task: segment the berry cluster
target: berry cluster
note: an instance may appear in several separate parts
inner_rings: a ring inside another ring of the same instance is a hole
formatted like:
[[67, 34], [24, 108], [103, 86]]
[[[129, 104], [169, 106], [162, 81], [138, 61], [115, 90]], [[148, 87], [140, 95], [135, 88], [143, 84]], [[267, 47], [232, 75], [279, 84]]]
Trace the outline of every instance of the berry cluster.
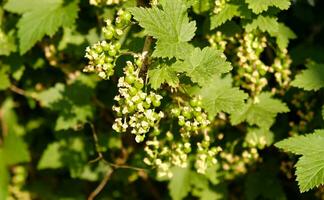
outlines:
[[293, 100], [291, 101], [292, 105], [291, 107], [297, 117], [289, 122], [289, 127], [290, 125], [291, 129], [288, 134], [292, 136], [296, 135], [300, 133], [304, 133], [310, 131], [309, 125], [310, 125], [312, 120], [314, 119], [315, 115], [314, 111], [318, 105], [318, 100], [314, 95], [308, 94], [303, 91], [302, 91], [295, 93], [293, 96]]
[[229, 152], [222, 151], [219, 155], [220, 155], [220, 161], [222, 169], [226, 171], [225, 176], [226, 179], [232, 179], [236, 176], [241, 174], [245, 174], [247, 171], [248, 166], [249, 166], [258, 161], [260, 157], [256, 148], [250, 148], [245, 150], [239, 155], [234, 154]]
[[197, 158], [195, 163], [195, 167], [196, 167], [198, 173], [204, 174], [209, 167], [214, 165], [217, 163], [216, 156], [220, 151], [222, 151], [221, 147], [210, 147], [210, 138], [208, 134], [204, 134], [204, 137], [202, 141], [197, 143]]
[[[202, 102], [200, 97], [194, 97], [194, 98], [190, 100], [189, 104], [186, 102], [178, 102], [177, 107], [172, 108], [171, 110], [171, 114], [178, 119], [178, 123], [181, 128], [180, 133], [189, 138], [192, 132], [197, 133], [198, 133], [198, 129], [199, 130], [206, 128], [210, 123], [210, 122], [207, 118], [207, 114], [202, 110], [201, 106]], [[178, 105], [182, 103], [184, 105]]]
[[148, 156], [144, 158], [144, 162], [148, 165], [153, 166], [157, 168], [157, 177], [167, 177], [171, 178], [173, 175], [171, 171], [171, 167], [176, 166], [183, 168], [186, 168], [188, 165], [188, 155], [191, 151], [191, 144], [187, 141], [183, 143], [179, 143], [174, 141], [174, 135], [169, 130], [166, 134], [166, 141], [160, 140], [155, 136], [152, 140], [148, 140], [146, 143], [145, 151]]
[[[217, 161], [215, 157], [221, 149], [220, 147], [210, 147], [210, 138], [207, 133], [210, 122], [207, 118], [207, 114], [202, 110], [200, 97], [194, 97], [189, 103], [184, 101], [182, 98], [177, 96], [175, 99], [179, 102], [176, 107], [171, 108], [170, 117], [176, 117], [179, 127], [178, 132], [180, 133], [180, 137], [174, 132], [168, 131], [164, 134], [161, 134], [157, 127], [151, 134], [154, 138], [147, 141], [145, 149], [147, 156], [143, 161], [147, 164], [156, 167], [158, 177], [162, 177], [165, 176], [170, 177], [174, 174], [169, 170], [174, 166], [184, 168], [188, 166], [189, 162], [189, 154], [195, 154], [195, 167], [198, 173], [205, 173], [208, 168], [216, 164]], [[192, 143], [195, 143], [194, 148]], [[203, 133], [202, 135], [198, 133]]]
[[129, 127], [131, 132], [137, 136], [135, 138], [136, 142], [141, 142], [145, 139], [145, 134], [160, 121], [160, 119], [164, 117], [164, 113], [160, 111], [159, 113], [154, 110], [161, 105], [162, 96], [159, 95], [153, 92], [147, 93], [143, 91], [144, 83], [143, 79], [139, 76], [141, 61], [137, 60], [135, 65], [131, 62], [127, 61], [127, 65], [124, 69], [124, 75], [126, 76], [120, 78], [118, 82], [119, 94], [113, 98], [117, 101], [117, 105], [113, 106], [113, 110], [116, 112], [117, 116], [113, 125], [113, 129], [118, 132], [126, 132]]
[[215, 0], [214, 4], [215, 6], [213, 11], [216, 15], [217, 14], [223, 9], [224, 9], [224, 8], [226, 4], [227, 0]]
[[98, 6], [101, 5], [114, 5], [119, 4], [127, 0], [89, 0], [89, 4], [92, 5]]
[[[257, 31], [253, 32], [244, 32], [241, 34], [237, 34], [232, 37], [228, 37], [220, 32], [219, 31], [212, 35], [208, 38], [210, 45], [220, 50], [222, 50], [231, 61], [236, 70], [236, 74], [234, 78], [236, 86], [241, 86], [250, 92], [251, 96], [256, 97], [268, 84], [268, 75], [273, 74], [277, 82], [281, 86], [288, 86], [290, 79], [290, 68], [291, 61], [286, 49], [281, 49], [277, 46], [273, 47], [274, 55], [270, 55], [272, 58], [274, 63], [269, 66], [265, 64], [261, 57], [261, 54], [266, 51], [266, 48], [270, 48], [268, 44], [267, 36], [263, 33]], [[271, 89], [276, 93], [276, 87]]]
[[7, 198], [7, 200], [17, 200], [15, 199], [24, 200], [31, 200], [32, 198], [30, 193], [26, 191], [23, 191], [23, 187], [26, 181], [27, 177], [27, 171], [25, 167], [21, 166], [15, 166], [12, 170], [13, 175], [8, 189], [9, 195]]
[[106, 40], [98, 42], [90, 47], [86, 47], [86, 54], [85, 56], [89, 61], [88, 65], [84, 68], [83, 72], [97, 72], [98, 76], [104, 79], [107, 79], [114, 74], [114, 66], [117, 59], [120, 53], [121, 44], [117, 41], [124, 33], [125, 28], [129, 25], [131, 19], [131, 15], [129, 12], [122, 10], [117, 11], [117, 16], [115, 20], [115, 25], [113, 25], [111, 20], [106, 20], [106, 26], [101, 29]]

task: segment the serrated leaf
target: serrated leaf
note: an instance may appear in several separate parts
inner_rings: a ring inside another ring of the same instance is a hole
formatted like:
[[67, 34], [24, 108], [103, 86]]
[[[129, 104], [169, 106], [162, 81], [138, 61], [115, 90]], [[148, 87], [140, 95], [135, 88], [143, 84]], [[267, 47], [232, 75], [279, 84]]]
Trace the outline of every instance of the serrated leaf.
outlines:
[[309, 134], [292, 137], [281, 141], [275, 144], [276, 147], [280, 148], [298, 155], [310, 155], [324, 153], [324, 148], [323, 144], [324, 140], [324, 130], [316, 130], [313, 134]]
[[194, 47], [188, 43], [186, 42], [181, 42], [175, 43], [171, 41], [162, 40], [158, 40], [156, 43], [155, 49], [152, 55], [152, 57], [171, 58], [175, 57], [175, 58], [179, 59], [183, 59], [187, 57], [187, 55], [191, 53], [193, 51]]
[[268, 8], [273, 6], [278, 8], [282, 10], [287, 10], [290, 6], [291, 5], [290, 0], [245, 0], [248, 5], [248, 6], [254, 13], [258, 14], [264, 11], [268, 10]]
[[261, 30], [263, 32], [267, 32], [271, 34], [272, 33], [277, 33], [279, 28], [279, 24], [277, 20], [277, 18], [272, 17], [268, 16], [264, 16], [260, 15], [250, 23], [248, 23], [245, 27], [246, 31], [250, 32], [257, 29]]
[[282, 49], [282, 50], [287, 48], [288, 44], [290, 39], [295, 39], [296, 37], [295, 33], [288, 27], [284, 24], [282, 23], [278, 23], [278, 28], [277, 32], [274, 32], [270, 33], [271, 36], [276, 37], [276, 41], [279, 48]]
[[13, 0], [9, 0], [5, 7], [9, 11], [23, 14], [21, 18], [18, 23], [18, 35], [20, 43], [19, 46], [21, 55], [22, 54], [26, 53], [29, 49], [33, 47], [35, 43], [42, 39], [45, 35], [52, 36], [57, 32], [60, 27], [65, 26], [69, 27], [72, 26], [77, 16], [78, 10], [78, 1], [76, 0], [66, 3], [62, 0], [47, 0], [41, 1], [29, 0], [21, 1]]
[[179, 72], [185, 72], [187, 76], [191, 78], [194, 83], [198, 83], [199, 85], [203, 85], [213, 79], [217, 75], [224, 73], [229, 72], [232, 68], [231, 64], [223, 57], [221, 52], [213, 48], [209, 47], [205, 47], [204, 49], [195, 48], [185, 59], [183, 62], [180, 61], [175, 64], [174, 69]]
[[[194, 21], [190, 22], [186, 11], [188, 6], [181, 0], [166, 0], [162, 2], [162, 10], [155, 6], [151, 8], [131, 8], [130, 10], [134, 17], [144, 29], [147, 34], [152, 36], [158, 40], [156, 49], [157, 52], [153, 54], [154, 56], [165, 57], [175, 57], [172, 53], [175, 53], [184, 46], [186, 42], [190, 41], [193, 37], [196, 29], [196, 25]], [[169, 47], [173, 49], [171, 51], [167, 51]]]
[[172, 87], [176, 87], [179, 83], [179, 80], [176, 73], [172, 68], [172, 67], [165, 64], [160, 64], [157, 68], [151, 69], [149, 69], [148, 74], [149, 79], [149, 83], [150, 83], [152, 88], [156, 90], [157, 89], [164, 83], [165, 83]]
[[202, 98], [202, 107], [213, 117], [218, 113], [222, 111], [228, 113], [236, 112], [241, 109], [244, 105], [244, 101], [248, 96], [247, 94], [235, 87], [232, 87], [232, 79], [228, 76], [224, 78], [217, 77], [205, 85], [201, 89], [198, 93]]
[[231, 117], [231, 121], [233, 125], [236, 125], [244, 121], [248, 122], [248, 124], [253, 125], [257, 125], [262, 128], [268, 129], [273, 123], [277, 114], [280, 113], [284, 113], [289, 111], [289, 110], [285, 103], [284, 103], [277, 99], [275, 99], [271, 97], [271, 93], [267, 93], [262, 93], [257, 97], [259, 101], [255, 102], [254, 102], [250, 99], [245, 105], [242, 110], [232, 113]]
[[228, 21], [235, 17], [245, 18], [249, 18], [251, 14], [251, 10], [250, 12], [246, 7], [241, 4], [236, 4], [226, 3], [224, 7], [219, 13], [211, 15], [210, 18], [210, 30], [214, 29], [214, 28], [218, 27]]
[[309, 63], [308, 65], [307, 63], [307, 69], [302, 71], [300, 74], [296, 75], [295, 79], [292, 81], [291, 85], [297, 87], [302, 88], [305, 90], [312, 90], [316, 91], [323, 87], [324, 87], [324, 64]]
[[168, 186], [170, 194], [173, 200], [180, 200], [187, 196], [190, 190], [190, 171], [189, 167], [185, 168], [174, 167], [172, 170], [173, 174], [173, 176], [170, 181]]
[[305, 192], [324, 183], [324, 156], [323, 158], [324, 150], [324, 130], [317, 130], [313, 133], [294, 137], [286, 139], [275, 144], [276, 147], [280, 148], [298, 155], [303, 155], [299, 160], [296, 165], [297, 170], [296, 171], [297, 179], [299, 186], [301, 192]]

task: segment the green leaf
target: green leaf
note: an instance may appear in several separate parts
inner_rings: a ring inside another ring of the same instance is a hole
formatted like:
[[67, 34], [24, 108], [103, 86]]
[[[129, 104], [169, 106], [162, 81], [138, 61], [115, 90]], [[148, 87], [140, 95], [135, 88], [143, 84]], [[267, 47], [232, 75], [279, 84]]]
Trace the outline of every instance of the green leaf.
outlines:
[[231, 64], [228, 62], [226, 60], [221, 52], [213, 48], [209, 47], [205, 47], [204, 49], [195, 48], [191, 53], [191, 54], [187, 56], [183, 63], [179, 61], [175, 64], [174, 69], [179, 72], [185, 72], [188, 77], [190, 77], [193, 82], [202, 85], [209, 82], [214, 76], [219, 75], [223, 73], [229, 72], [232, 68]]
[[2, 66], [0, 68], [0, 91], [3, 90], [7, 89], [10, 85], [10, 80], [8, 75], [7, 68], [6, 68]]
[[269, 129], [253, 128], [249, 128], [246, 136], [245, 139], [246, 144], [250, 147], [256, 147], [260, 149], [262, 149], [266, 147], [266, 146], [270, 146], [273, 142], [274, 134]]
[[214, 29], [214, 28], [218, 27], [228, 21], [235, 17], [246, 18], [250, 18], [251, 16], [251, 11], [246, 8], [246, 6], [241, 5], [243, 4], [238, 4], [226, 3], [224, 7], [219, 13], [211, 15], [210, 18], [210, 30]]
[[324, 130], [317, 130], [313, 133], [294, 137], [286, 139], [275, 144], [276, 147], [280, 148], [298, 155], [302, 155], [302, 156], [297, 163], [296, 166], [297, 169], [296, 172], [297, 179], [299, 186], [301, 192], [305, 192], [324, 183], [324, 156], [323, 158], [324, 150]]
[[18, 120], [15, 112], [14, 111], [14, 103], [11, 99], [7, 99], [3, 104], [1, 108], [2, 112], [2, 120], [4, 125], [3, 132], [4, 137], [3, 140], [2, 150], [4, 161], [7, 165], [11, 165], [23, 162], [28, 162], [30, 161], [30, 157], [27, 145], [26, 144], [22, 137], [23, 132], [24, 134], [24, 129], [18, 124]]
[[78, 1], [76, 0], [66, 3], [62, 0], [42, 0], [44, 1], [28, 0], [23, 1], [17, 0], [11, 0], [4, 6], [7, 10], [12, 12], [21, 13], [22, 16], [18, 23], [18, 35], [20, 42], [19, 49], [20, 47], [20, 53], [23, 54], [27, 52], [31, 48], [35, 45], [35, 43], [42, 39], [45, 35], [52, 36], [57, 32], [60, 27], [64, 26], [68, 27], [72, 26], [77, 16], [78, 10]]
[[185, 168], [174, 167], [172, 170], [173, 174], [173, 176], [170, 181], [168, 186], [170, 194], [173, 200], [180, 200], [187, 196], [190, 190], [190, 171], [189, 167]]
[[155, 49], [152, 55], [154, 57], [170, 58], [174, 57], [179, 59], [183, 59], [187, 57], [187, 55], [191, 53], [193, 51], [194, 47], [188, 43], [183, 42], [177, 43], [175, 43], [171, 41], [162, 40], [158, 40], [156, 44]]
[[[156, 5], [151, 8], [131, 8], [130, 10], [134, 17], [139, 23], [140, 26], [144, 28], [145, 32], [158, 40], [156, 50], [157, 52], [153, 54], [154, 56], [165, 57], [172, 57], [177, 56], [172, 53], [176, 53], [179, 49], [184, 49], [183, 46], [195, 36], [196, 25], [194, 21], [190, 22], [187, 13], [187, 5], [181, 0], [166, 0], [162, 2], [162, 8], [164, 9], [159, 9]], [[172, 48], [171, 51], [167, 51], [168, 48]]]
[[274, 32], [270, 33], [271, 36], [276, 37], [276, 41], [279, 48], [281, 49], [285, 49], [289, 46], [288, 45], [290, 39], [295, 39], [296, 37], [295, 33], [288, 27], [284, 24], [282, 23], [278, 23], [278, 28], [277, 32]]
[[16, 46], [15, 42], [14, 31], [11, 31], [8, 33], [7, 34], [5, 33], [0, 29], [0, 55], [3, 55], [8, 56], [11, 52], [15, 52], [16, 50]]
[[245, 105], [242, 110], [232, 113], [231, 117], [231, 121], [233, 125], [236, 125], [244, 121], [248, 122], [248, 124], [253, 125], [257, 125], [262, 128], [268, 129], [273, 123], [277, 114], [280, 113], [288, 112], [289, 110], [285, 103], [284, 103], [277, 99], [275, 99], [271, 97], [271, 93], [261, 93], [257, 98], [258, 100], [254, 102], [250, 99]]
[[232, 81], [229, 75], [225, 78], [218, 77], [206, 84], [198, 91], [198, 95], [202, 96], [202, 107], [207, 110], [209, 115], [213, 117], [218, 113], [222, 111], [229, 113], [235, 112], [241, 109], [244, 105], [244, 100], [247, 99], [248, 95], [236, 87], [232, 87]]
[[61, 160], [62, 146], [59, 142], [55, 142], [48, 145], [43, 153], [41, 158], [39, 162], [37, 167], [39, 170], [46, 169], [55, 169], [60, 168], [64, 166], [63, 161]]
[[250, 23], [246, 24], [245, 28], [246, 30], [246, 31], [250, 32], [257, 29], [261, 30], [263, 32], [267, 32], [271, 34], [272, 33], [277, 33], [279, 28], [279, 23], [277, 22], [277, 18], [272, 17], [268, 16], [264, 16], [260, 15]]
[[66, 130], [70, 128], [75, 129], [81, 124], [86, 123], [89, 119], [93, 117], [93, 107], [91, 104], [91, 99], [94, 92], [94, 79], [90, 77], [84, 75], [80, 75], [71, 84], [66, 86], [60, 83], [58, 83], [53, 87], [41, 92], [36, 95], [36, 98], [39, 99], [42, 105], [51, 109], [59, 113], [55, 126], [55, 130]]
[[322, 117], [324, 121], [324, 104], [322, 107]]
[[316, 91], [323, 87], [324, 87], [324, 64], [310, 63], [308, 64], [307, 65], [307, 69], [302, 71], [300, 74], [296, 75], [295, 80], [292, 81], [291, 85], [297, 87], [302, 88], [305, 90], [312, 90]]
[[175, 87], [179, 84], [179, 80], [176, 73], [172, 68], [172, 67], [165, 64], [160, 64], [157, 68], [151, 69], [148, 71], [149, 83], [151, 84], [152, 88], [156, 90], [156, 89], [160, 88], [161, 84], [166, 83], [170, 86], [173, 87]]
[[254, 13], [258, 14], [264, 11], [268, 10], [269, 7], [274, 6], [282, 10], [287, 10], [290, 6], [291, 5], [290, 0], [245, 0], [248, 5], [248, 6]]
[[4, 153], [1, 148], [0, 151], [0, 199], [7, 199], [8, 191], [9, 179], [9, 175], [5, 161], [4, 154]]

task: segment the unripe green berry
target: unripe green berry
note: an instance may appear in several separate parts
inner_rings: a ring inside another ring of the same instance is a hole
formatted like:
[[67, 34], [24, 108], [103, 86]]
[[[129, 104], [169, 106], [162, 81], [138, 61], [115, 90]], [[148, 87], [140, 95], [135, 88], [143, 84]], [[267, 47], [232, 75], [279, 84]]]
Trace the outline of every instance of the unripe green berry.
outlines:
[[125, 77], [125, 81], [129, 84], [130, 84], [134, 83], [135, 79], [135, 76], [131, 75], [129, 75]]

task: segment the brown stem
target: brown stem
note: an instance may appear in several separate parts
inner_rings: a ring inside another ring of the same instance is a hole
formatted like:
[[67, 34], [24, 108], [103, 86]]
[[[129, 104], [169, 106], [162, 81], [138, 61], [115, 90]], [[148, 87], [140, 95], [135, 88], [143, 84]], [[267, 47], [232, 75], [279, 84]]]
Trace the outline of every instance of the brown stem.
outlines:
[[98, 186], [96, 187], [94, 191], [92, 191], [88, 197], [88, 200], [93, 200], [104, 188], [107, 184], [111, 176], [114, 171], [113, 169], [108, 169], [108, 170], [105, 176]]

